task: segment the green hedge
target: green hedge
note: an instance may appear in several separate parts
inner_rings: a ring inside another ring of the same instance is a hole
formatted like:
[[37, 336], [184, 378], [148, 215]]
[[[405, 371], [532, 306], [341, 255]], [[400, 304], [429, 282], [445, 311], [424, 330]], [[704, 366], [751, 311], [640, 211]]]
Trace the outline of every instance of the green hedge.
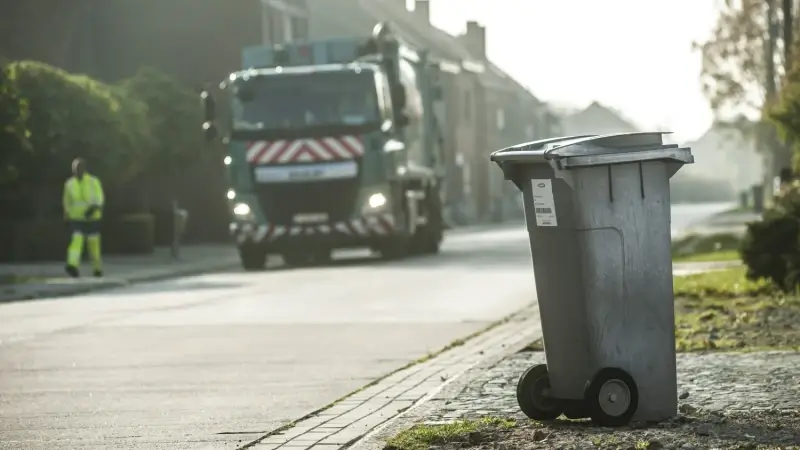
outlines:
[[[40, 223], [61, 221], [61, 195], [65, 179], [70, 176], [70, 162], [77, 156], [87, 158], [90, 171], [100, 176], [107, 194], [107, 209], [115, 214], [154, 212], [170, 208], [173, 195], [192, 214], [190, 228], [197, 227], [202, 231], [187, 230], [188, 234], [206, 235], [202, 227], [213, 227], [212, 235], [226, 236], [224, 224], [227, 212], [222, 183], [200, 175], [221, 173], [222, 153], [220, 145], [210, 146], [203, 139], [199, 126], [202, 114], [197, 95], [170, 77], [152, 69], [143, 69], [130, 78], [115, 84], [107, 84], [82, 75], [72, 74], [39, 62], [17, 61], [3, 66], [0, 72], [0, 125], [0, 209], [4, 220], [28, 221], [35, 219]], [[220, 187], [212, 192], [202, 188], [210, 183]]]
[[[68, 224], [62, 220], [28, 220], [24, 221], [0, 221], [0, 262], [30, 262], [46, 260], [64, 260], [70, 238], [70, 230]], [[153, 230], [154, 226], [153, 217], [148, 214], [139, 214], [104, 220], [102, 230], [102, 250], [104, 255], [118, 255], [151, 254], [154, 249]]]
[[143, 170], [155, 150], [154, 139], [148, 123], [148, 107], [146, 103], [130, 96], [121, 88], [107, 85], [82, 75], [74, 75], [42, 63], [24, 61], [11, 63], [6, 70], [19, 93], [28, 102], [29, 114], [27, 119], [28, 139], [33, 151], [18, 159], [17, 167], [20, 177], [17, 181], [25, 184], [48, 185], [63, 182], [64, 174], [68, 174], [71, 160], [79, 155], [90, 161], [92, 171], [113, 179], [115, 183], [123, 183], [133, 178]]

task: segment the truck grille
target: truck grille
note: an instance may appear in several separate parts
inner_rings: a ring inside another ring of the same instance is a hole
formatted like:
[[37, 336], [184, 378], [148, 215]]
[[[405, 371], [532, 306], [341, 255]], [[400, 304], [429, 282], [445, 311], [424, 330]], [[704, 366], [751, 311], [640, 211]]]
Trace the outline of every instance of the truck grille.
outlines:
[[330, 180], [314, 182], [292, 183], [277, 183], [258, 186], [257, 193], [261, 207], [270, 222], [276, 224], [291, 224], [295, 215], [305, 213], [327, 213], [330, 221], [338, 221], [347, 220], [351, 218], [355, 210], [359, 186], [359, 177], [345, 180]]

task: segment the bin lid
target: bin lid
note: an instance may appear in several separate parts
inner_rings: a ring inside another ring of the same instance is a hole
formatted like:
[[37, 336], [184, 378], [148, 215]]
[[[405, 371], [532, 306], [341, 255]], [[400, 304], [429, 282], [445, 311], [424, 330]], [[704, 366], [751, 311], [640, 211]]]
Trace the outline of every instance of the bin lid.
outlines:
[[511, 164], [533, 164], [557, 161], [561, 169], [580, 167], [650, 161], [670, 161], [683, 164], [690, 164], [694, 162], [690, 148], [681, 148], [675, 144], [663, 144], [663, 135], [669, 132], [635, 132], [601, 135], [578, 135], [540, 140], [521, 144], [496, 151], [489, 158], [500, 165]]

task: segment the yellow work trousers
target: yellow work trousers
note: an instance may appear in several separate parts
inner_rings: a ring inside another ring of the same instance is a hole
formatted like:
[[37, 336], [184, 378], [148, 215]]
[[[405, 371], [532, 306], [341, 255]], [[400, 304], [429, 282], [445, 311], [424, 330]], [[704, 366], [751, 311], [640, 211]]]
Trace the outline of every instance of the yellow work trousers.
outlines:
[[100, 221], [71, 221], [72, 237], [67, 252], [67, 265], [76, 268], [80, 266], [83, 249], [85, 243], [88, 248], [88, 252], [92, 262], [94, 270], [98, 271], [102, 270], [100, 227]]

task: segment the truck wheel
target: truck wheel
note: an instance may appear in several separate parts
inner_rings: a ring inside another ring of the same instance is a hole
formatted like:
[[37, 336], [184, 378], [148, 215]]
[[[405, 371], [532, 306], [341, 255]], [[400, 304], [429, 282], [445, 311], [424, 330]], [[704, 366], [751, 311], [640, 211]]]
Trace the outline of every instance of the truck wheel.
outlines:
[[392, 240], [381, 245], [378, 250], [382, 259], [387, 260], [396, 260], [404, 258], [408, 255], [410, 246], [409, 239], [397, 237], [392, 239]]
[[436, 192], [428, 192], [427, 215], [428, 223], [417, 230], [413, 239], [413, 245], [412, 252], [416, 254], [439, 254], [441, 243], [443, 239], [443, 230], [444, 230], [441, 206], [441, 202]]
[[255, 271], [264, 270], [266, 266], [267, 252], [265, 248], [261, 246], [252, 244], [245, 244], [238, 247], [238, 251], [242, 267], [248, 271]]

